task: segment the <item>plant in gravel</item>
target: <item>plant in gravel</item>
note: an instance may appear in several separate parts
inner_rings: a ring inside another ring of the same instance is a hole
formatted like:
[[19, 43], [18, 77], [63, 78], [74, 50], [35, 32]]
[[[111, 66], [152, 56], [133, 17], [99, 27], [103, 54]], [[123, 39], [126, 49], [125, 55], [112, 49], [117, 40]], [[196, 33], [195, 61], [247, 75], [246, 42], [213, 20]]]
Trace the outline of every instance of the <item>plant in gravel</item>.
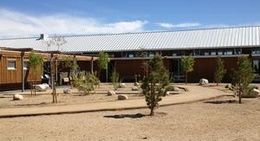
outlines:
[[110, 62], [109, 57], [109, 56], [106, 52], [102, 51], [100, 53], [99, 51], [98, 58], [98, 67], [99, 69], [98, 74], [98, 78], [100, 78], [101, 69], [102, 70], [106, 70], [106, 80], [107, 78], [108, 74], [107, 76], [108, 63]]
[[75, 78], [74, 82], [75, 86], [79, 91], [83, 91], [85, 95], [86, 94], [90, 94], [90, 92], [95, 90], [95, 86], [98, 86], [100, 83], [99, 79], [98, 79], [94, 73], [90, 74], [89, 78], [87, 80], [85, 75], [84, 73], [80, 73], [79, 77]]
[[[37, 76], [39, 76], [39, 74], [41, 74], [42, 69], [42, 65], [44, 61], [44, 59], [43, 55], [39, 54], [36, 54], [33, 50], [29, 55], [29, 57], [28, 55], [29, 61], [28, 63], [30, 70], [31, 68], [30, 72], [31, 70], [33, 81], [32, 79], [31, 88], [31, 94], [32, 96], [33, 86], [34, 86], [36, 82]], [[36, 95], [36, 90], [34, 87], [34, 92]]]
[[188, 79], [188, 73], [193, 71], [193, 68], [195, 61], [193, 56], [189, 55], [190, 56], [182, 56], [181, 59], [181, 64], [182, 68], [185, 73], [185, 81], [187, 85]]
[[252, 82], [254, 78], [254, 74], [253, 73], [251, 61], [245, 56], [241, 56], [243, 57], [239, 57], [237, 63], [237, 69], [234, 71], [232, 83], [232, 87], [235, 95], [237, 95], [239, 99], [239, 102], [241, 105], [242, 101], [242, 96], [244, 92], [245, 94], [247, 90], [250, 83]]
[[163, 64], [163, 61], [161, 56], [157, 55], [155, 55], [154, 58], [146, 63], [145, 68], [148, 73], [146, 77], [144, 78], [141, 86], [143, 95], [145, 96], [145, 99], [149, 109], [150, 109], [150, 116], [153, 116], [154, 114], [154, 109], [159, 106], [159, 101], [161, 101], [163, 99], [160, 97], [165, 96], [166, 92], [166, 87], [168, 86], [169, 82], [169, 72], [168, 72]]
[[119, 75], [120, 74], [116, 72], [116, 69], [114, 69], [112, 73], [111, 80], [114, 87], [114, 90], [117, 90], [119, 87], [120, 83], [119, 78], [120, 80]]
[[214, 79], [217, 84], [217, 87], [220, 82], [221, 84], [222, 79], [224, 76], [226, 72], [226, 69], [224, 67], [224, 62], [219, 55], [216, 59], [216, 64], [214, 76]]

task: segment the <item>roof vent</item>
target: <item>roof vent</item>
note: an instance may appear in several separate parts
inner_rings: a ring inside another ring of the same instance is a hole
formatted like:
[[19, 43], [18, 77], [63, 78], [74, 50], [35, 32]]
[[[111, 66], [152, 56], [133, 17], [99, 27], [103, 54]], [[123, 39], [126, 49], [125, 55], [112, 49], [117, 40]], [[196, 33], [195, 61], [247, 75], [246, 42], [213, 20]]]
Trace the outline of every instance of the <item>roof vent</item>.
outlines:
[[46, 34], [40, 34], [40, 37], [35, 40], [46, 40], [48, 37], [48, 35]]

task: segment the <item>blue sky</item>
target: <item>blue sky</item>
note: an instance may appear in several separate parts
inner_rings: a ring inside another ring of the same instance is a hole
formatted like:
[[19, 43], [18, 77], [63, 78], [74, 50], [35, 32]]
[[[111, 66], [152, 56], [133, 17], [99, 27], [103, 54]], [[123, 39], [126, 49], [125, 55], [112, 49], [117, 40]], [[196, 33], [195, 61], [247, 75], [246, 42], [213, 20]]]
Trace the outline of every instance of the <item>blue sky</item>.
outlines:
[[171, 30], [224, 27], [235, 26], [247, 26], [260, 25], [260, 0], [177, 0], [95, 0], [0, 0], [0, 38], [37, 36], [41, 33], [50, 34], [85, 34], [108, 33], [142, 32], [144, 31]]

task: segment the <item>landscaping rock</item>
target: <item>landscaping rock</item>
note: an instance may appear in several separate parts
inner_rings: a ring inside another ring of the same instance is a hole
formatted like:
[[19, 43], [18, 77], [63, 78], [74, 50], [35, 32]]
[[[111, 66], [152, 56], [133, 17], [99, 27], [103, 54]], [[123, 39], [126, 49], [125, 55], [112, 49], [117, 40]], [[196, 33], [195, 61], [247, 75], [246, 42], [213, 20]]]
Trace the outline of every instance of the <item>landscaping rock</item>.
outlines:
[[209, 83], [207, 79], [203, 78], [201, 80], [200, 78], [199, 85], [207, 85]]
[[132, 91], [139, 91], [139, 88], [137, 86], [133, 86], [135, 87], [132, 87]]
[[180, 91], [180, 89], [178, 87], [174, 86], [173, 87], [173, 91]]
[[119, 88], [125, 88], [125, 83], [120, 83], [119, 86]]
[[119, 94], [121, 95], [118, 95], [118, 100], [127, 100], [128, 98], [128, 96], [123, 94]]
[[260, 90], [254, 88], [251, 92], [252, 94], [253, 95], [260, 96]]
[[71, 92], [72, 94], [71, 89], [67, 88], [63, 90], [63, 93], [66, 94], [71, 94]]
[[107, 94], [109, 96], [116, 95], [116, 92], [112, 90], [109, 90]]
[[38, 91], [42, 92], [43, 91], [47, 91], [48, 88], [49, 90], [49, 85], [45, 83], [41, 84], [35, 85], [35, 89]]
[[23, 96], [19, 94], [14, 94], [13, 96], [13, 100], [22, 100], [23, 98]]

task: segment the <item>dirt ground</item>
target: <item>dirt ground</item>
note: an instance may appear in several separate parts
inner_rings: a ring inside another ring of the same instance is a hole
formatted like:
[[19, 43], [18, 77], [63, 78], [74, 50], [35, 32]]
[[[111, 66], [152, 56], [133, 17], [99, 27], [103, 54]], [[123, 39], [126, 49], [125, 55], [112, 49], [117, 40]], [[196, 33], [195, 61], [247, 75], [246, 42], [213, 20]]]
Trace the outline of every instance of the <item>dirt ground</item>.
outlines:
[[111, 140], [116, 141], [120, 140], [125, 141], [145, 140], [154, 141], [178, 140], [185, 141], [219, 141], [260, 141], [260, 98], [248, 99], [243, 99], [243, 104], [238, 104], [235, 98], [231, 96], [226, 96], [221, 98], [192, 103], [161, 107], [157, 109], [154, 117], [147, 116], [139, 117], [135, 115], [149, 115], [149, 109], [142, 109], [119, 111], [96, 112], [92, 113], [70, 114], [28, 117], [8, 118], [0, 118], [0, 140], [22, 140], [29, 141], [44, 140], [48, 141], [53, 140], [58, 140], [62, 141], [69, 140], [87, 140], [94, 141], [98, 140], [103, 141]]

